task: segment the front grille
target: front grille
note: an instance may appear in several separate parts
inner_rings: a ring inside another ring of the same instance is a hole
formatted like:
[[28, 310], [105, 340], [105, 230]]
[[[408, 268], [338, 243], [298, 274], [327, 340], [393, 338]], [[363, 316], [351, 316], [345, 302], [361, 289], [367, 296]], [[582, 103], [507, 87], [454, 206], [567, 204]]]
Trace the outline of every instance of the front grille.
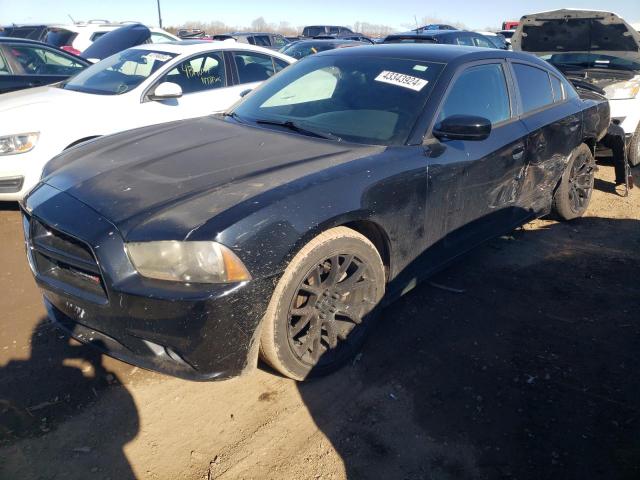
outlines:
[[87, 244], [49, 226], [32, 217], [29, 223], [29, 242], [32, 265], [38, 275], [53, 285], [67, 292], [78, 295], [99, 303], [105, 303], [107, 297], [99, 266], [91, 249]]

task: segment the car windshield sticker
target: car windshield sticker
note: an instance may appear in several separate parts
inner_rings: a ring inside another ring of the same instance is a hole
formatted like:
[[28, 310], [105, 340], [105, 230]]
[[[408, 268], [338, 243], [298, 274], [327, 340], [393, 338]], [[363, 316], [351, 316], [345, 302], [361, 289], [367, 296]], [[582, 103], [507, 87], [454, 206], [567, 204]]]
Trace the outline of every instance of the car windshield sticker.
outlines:
[[424, 65], [415, 65], [413, 68], [413, 70], [419, 71], [423, 72], [427, 70], [428, 67]]
[[168, 61], [171, 57], [170, 55], [167, 55], [159, 53], [153, 52], [148, 53], [144, 57], [148, 59], [146, 60], [164, 62]]
[[410, 89], [416, 91], [422, 90], [428, 83], [429, 81], [408, 75], [389, 71], [383, 71], [374, 79], [376, 81], [385, 83]]

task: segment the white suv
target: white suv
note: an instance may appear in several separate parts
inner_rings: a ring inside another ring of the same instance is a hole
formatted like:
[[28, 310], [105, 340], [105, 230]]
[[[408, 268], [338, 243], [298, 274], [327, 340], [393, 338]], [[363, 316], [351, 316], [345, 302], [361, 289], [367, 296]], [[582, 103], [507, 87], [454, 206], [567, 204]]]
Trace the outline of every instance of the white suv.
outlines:
[[[49, 35], [55, 35], [55, 45], [64, 50], [78, 55], [91, 45], [93, 42], [103, 35], [127, 24], [136, 22], [110, 22], [103, 20], [90, 20], [92, 21], [65, 25], [56, 25], [49, 28]], [[180, 40], [179, 38], [159, 28], [149, 27], [151, 34], [151, 43], [162, 43]]]

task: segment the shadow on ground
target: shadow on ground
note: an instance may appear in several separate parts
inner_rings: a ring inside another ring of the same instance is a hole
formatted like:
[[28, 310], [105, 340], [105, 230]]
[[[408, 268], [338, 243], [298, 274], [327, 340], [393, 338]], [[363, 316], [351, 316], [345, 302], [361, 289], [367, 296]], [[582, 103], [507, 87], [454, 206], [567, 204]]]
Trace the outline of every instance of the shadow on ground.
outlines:
[[[109, 395], [111, 418], [88, 418], [85, 425], [81, 427], [81, 441], [76, 445], [59, 445], [59, 455], [68, 456], [68, 462], [58, 462], [66, 465], [67, 470], [24, 472], [24, 478], [56, 478], [60, 475], [66, 478], [87, 478], [90, 472], [96, 473], [98, 468], [91, 470], [90, 465], [108, 465], [108, 470], [117, 473], [116, 478], [126, 480], [135, 478], [123, 451], [124, 445], [134, 438], [139, 428], [137, 409], [131, 396], [115, 374], [104, 367], [102, 355], [95, 349], [70, 340], [47, 320], [43, 319], [34, 330], [30, 341], [31, 353], [27, 360], [13, 360], [0, 369], [0, 446], [13, 445], [11, 452], [16, 457], [6, 460], [27, 465], [32, 464], [36, 470], [44, 467], [34, 443], [20, 440], [44, 436], [55, 429], [65, 428], [64, 423], [78, 416], [101, 396]], [[0, 462], [0, 478], [5, 478], [2, 474], [2, 462]]]
[[[348, 367], [333, 376], [299, 385], [299, 390], [315, 421], [344, 461], [347, 478], [450, 479], [493, 478], [544, 479], [640, 478], [640, 254], [640, 221], [585, 218], [566, 224], [552, 224], [546, 229], [518, 231], [480, 248], [434, 278], [435, 283], [463, 289], [465, 293], [454, 293], [424, 284], [384, 310], [381, 320], [354, 366]], [[340, 391], [332, 384], [345, 385]]]

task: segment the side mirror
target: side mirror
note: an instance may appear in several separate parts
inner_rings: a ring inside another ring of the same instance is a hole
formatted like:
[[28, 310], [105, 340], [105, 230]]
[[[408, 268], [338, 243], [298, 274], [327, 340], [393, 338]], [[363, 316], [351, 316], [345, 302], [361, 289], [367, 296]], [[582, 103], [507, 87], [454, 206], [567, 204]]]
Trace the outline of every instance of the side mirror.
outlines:
[[244, 97], [249, 94], [252, 90], [253, 89], [247, 89], [243, 91], [240, 94], [241, 99], [243, 97]]
[[183, 93], [181, 88], [178, 84], [171, 82], [163, 82], [158, 85], [153, 92], [149, 94], [149, 99], [155, 101], [159, 100], [163, 100], [181, 97]]
[[453, 115], [448, 117], [436, 124], [433, 130], [433, 135], [439, 139], [478, 141], [488, 138], [491, 132], [491, 122], [487, 118], [469, 115]]

